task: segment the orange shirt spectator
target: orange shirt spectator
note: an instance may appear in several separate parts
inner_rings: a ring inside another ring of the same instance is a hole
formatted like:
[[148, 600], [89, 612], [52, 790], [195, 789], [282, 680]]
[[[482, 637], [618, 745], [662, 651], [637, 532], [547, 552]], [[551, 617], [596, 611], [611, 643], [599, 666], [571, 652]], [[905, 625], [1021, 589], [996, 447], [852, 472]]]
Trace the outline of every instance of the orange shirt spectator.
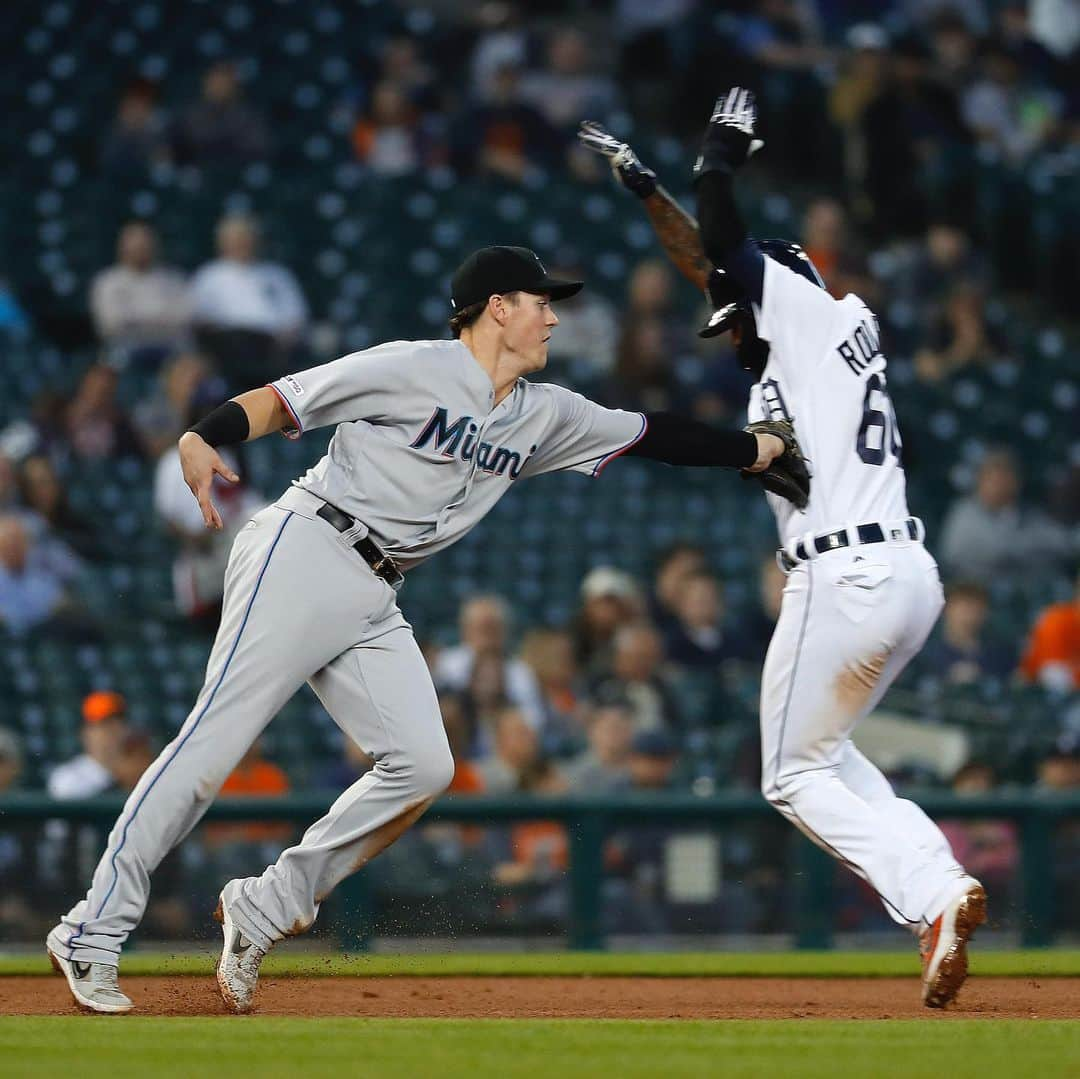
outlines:
[[1080, 689], [1080, 602], [1076, 600], [1047, 608], [1036, 621], [1021, 666], [1021, 673], [1029, 680], [1039, 682], [1051, 688], [1066, 689]]
[[[287, 775], [280, 767], [262, 758], [260, 744], [256, 742], [225, 781], [220, 791], [221, 797], [278, 797], [286, 794], [292, 789]], [[220, 824], [207, 827], [207, 841], [217, 845], [233, 842], [260, 842], [266, 840], [288, 839], [292, 832], [292, 826], [286, 822], [268, 822], [264, 823]]]

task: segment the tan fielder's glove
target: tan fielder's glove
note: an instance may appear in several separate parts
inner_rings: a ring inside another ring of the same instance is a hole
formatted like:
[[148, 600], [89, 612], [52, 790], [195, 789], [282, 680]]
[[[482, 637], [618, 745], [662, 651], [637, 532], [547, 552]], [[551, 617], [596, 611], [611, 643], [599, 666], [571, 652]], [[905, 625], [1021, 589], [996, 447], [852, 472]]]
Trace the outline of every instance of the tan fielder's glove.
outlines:
[[790, 501], [799, 509], [804, 509], [808, 504], [810, 489], [810, 475], [791, 420], [762, 420], [747, 425], [743, 430], [757, 434], [769, 434], [779, 438], [785, 445], [785, 451], [772, 461], [766, 470], [755, 473], [743, 472], [744, 478], [759, 480], [767, 490]]

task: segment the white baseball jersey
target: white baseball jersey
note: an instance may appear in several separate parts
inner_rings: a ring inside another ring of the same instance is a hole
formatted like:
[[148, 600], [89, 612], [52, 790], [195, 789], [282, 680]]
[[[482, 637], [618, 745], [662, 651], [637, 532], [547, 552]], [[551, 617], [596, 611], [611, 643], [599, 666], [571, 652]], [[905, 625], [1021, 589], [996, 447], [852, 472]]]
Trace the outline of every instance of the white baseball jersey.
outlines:
[[906, 482], [900, 459], [901, 436], [886, 385], [886, 360], [880, 350], [877, 318], [858, 297], [850, 294], [838, 301], [805, 278], [766, 256], [762, 302], [754, 308], [759, 336], [770, 344], [769, 358], [760, 381], [752, 388], [748, 410], [749, 420], [792, 418], [803, 450], [810, 463], [812, 478], [809, 505], [801, 511], [779, 496], [768, 495], [782, 543], [809, 532], [817, 534], [848, 525], [907, 517]]
[[461, 341], [392, 341], [280, 379], [272, 384], [293, 420], [290, 438], [316, 426], [338, 425], [325, 456], [296, 483], [365, 524], [375, 539], [403, 567], [412, 566], [458, 540], [483, 518], [516, 480], [558, 470], [575, 470], [592, 476], [641, 437], [647, 423], [641, 414], [605, 408], [563, 387], [518, 380], [512, 391], [495, 407], [493, 381]]

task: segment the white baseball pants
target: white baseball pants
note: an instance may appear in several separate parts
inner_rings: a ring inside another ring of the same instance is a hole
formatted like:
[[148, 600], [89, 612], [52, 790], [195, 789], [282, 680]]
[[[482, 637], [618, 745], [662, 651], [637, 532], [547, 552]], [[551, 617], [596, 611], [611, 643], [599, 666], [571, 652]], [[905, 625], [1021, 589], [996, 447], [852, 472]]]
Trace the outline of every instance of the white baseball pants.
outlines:
[[963, 872], [941, 831], [914, 802], [898, 798], [881, 772], [858, 751], [849, 737], [857, 722], [874, 708], [892, 682], [922, 646], [943, 607], [943, 594], [936, 564], [920, 542], [896, 541], [837, 549], [797, 565], [789, 574], [779, 618], [765, 661], [761, 692], [762, 789], [766, 799], [814, 841], [872, 885], [895, 921], [916, 929], [932, 921], [962, 886]]

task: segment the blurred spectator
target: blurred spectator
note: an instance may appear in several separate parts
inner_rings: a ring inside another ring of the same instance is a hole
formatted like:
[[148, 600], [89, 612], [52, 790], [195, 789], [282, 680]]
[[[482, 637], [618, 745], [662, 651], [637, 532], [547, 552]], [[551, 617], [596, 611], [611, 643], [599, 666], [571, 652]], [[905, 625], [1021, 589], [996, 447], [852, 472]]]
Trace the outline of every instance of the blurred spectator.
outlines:
[[40, 548], [44, 545], [51, 547], [61, 544], [61, 551], [49, 551], [49, 561], [69, 580], [81, 569], [71, 555], [72, 551], [85, 558], [94, 559], [103, 557], [104, 551], [101, 539], [91, 521], [73, 510], [68, 501], [67, 494], [50, 459], [45, 456], [36, 454], [24, 458], [20, 465], [18, 482], [23, 505], [29, 510], [32, 520], [27, 522]]
[[[216, 630], [221, 614], [225, 569], [234, 538], [247, 521], [265, 504], [265, 500], [248, 485], [244, 466], [238, 448], [224, 447], [219, 451], [223, 459], [241, 478], [234, 484], [217, 475], [213, 478], [212, 495], [222, 521], [221, 530], [208, 530], [203, 522], [201, 510], [184, 480], [180, 465], [178, 448], [174, 443], [158, 460], [154, 475], [153, 503], [156, 515], [178, 546], [172, 572], [174, 599], [178, 611], [197, 625], [211, 632]], [[185, 428], [216, 407], [227, 395], [216, 379], [201, 383], [193, 397]]]
[[649, 598], [649, 612], [652, 620], [664, 631], [677, 621], [678, 599], [684, 583], [690, 577], [707, 569], [704, 551], [696, 544], [685, 541], [678, 541], [661, 552], [655, 571], [652, 589]]
[[488, 173], [513, 182], [521, 182], [543, 170], [553, 167], [557, 162], [560, 140], [541, 115], [520, 98], [520, 69], [508, 63], [496, 71], [489, 99], [466, 111], [459, 122], [454, 140], [454, 165], [459, 173]]
[[661, 636], [649, 623], [639, 622], [619, 628], [615, 634], [611, 673], [593, 680], [590, 696], [598, 703], [624, 702], [633, 714], [635, 731], [659, 731], [670, 732], [678, 729], [680, 719], [675, 694], [661, 670], [664, 657]]
[[574, 27], [563, 27], [554, 31], [548, 39], [545, 68], [526, 73], [521, 79], [521, 98], [541, 113], [552, 127], [558, 130], [572, 131], [583, 118], [606, 116], [615, 103], [615, 89], [611, 78], [597, 70], [594, 63], [598, 50], [592, 49], [584, 32]]
[[645, 730], [639, 729], [632, 741], [628, 762], [629, 770], [629, 784], [627, 789], [635, 792], [667, 790], [672, 786], [679, 757], [679, 747], [675, 739], [669, 732], [657, 729]]
[[473, 663], [469, 681], [462, 696], [472, 738], [471, 745], [471, 754], [476, 757], [486, 756], [491, 752], [499, 713], [511, 703], [507, 693], [506, 679], [507, 667], [502, 657], [492, 654], [478, 655]]
[[[220, 798], [277, 798], [288, 794], [291, 789], [289, 778], [281, 768], [263, 757], [261, 739], [256, 739], [220, 788]], [[207, 845], [213, 847], [236, 843], [253, 844], [285, 839], [292, 833], [292, 826], [287, 822], [253, 822], [249, 823], [226, 823], [207, 825], [204, 836]]]
[[592, 569], [583, 579], [581, 587], [581, 604], [572, 624], [571, 630], [575, 644], [575, 654], [579, 669], [587, 675], [597, 675], [610, 667], [613, 637], [618, 627], [632, 621], [642, 614], [642, 602], [639, 588], [631, 576], [612, 567], [602, 566]]
[[153, 746], [149, 737], [144, 731], [130, 730], [125, 734], [111, 763], [110, 770], [115, 786], [125, 793], [131, 793], [154, 758]]
[[998, 155], [1007, 162], [1017, 164], [1025, 160], [1046, 140], [1060, 114], [1060, 100], [1049, 91], [1025, 82], [1017, 55], [1002, 43], [991, 41], [984, 47], [981, 62], [982, 78], [969, 87], [963, 98], [963, 116], [983, 148]]
[[[897, 299], [903, 299], [913, 305], [912, 321], [919, 323], [935, 320], [940, 327], [937, 332], [943, 337], [949, 325], [944, 319], [947, 300], [968, 290], [979, 300], [978, 318], [980, 323], [984, 320], [981, 303], [986, 274], [982, 259], [973, 251], [968, 236], [956, 225], [942, 220], [931, 224], [909, 260], [889, 282], [891, 295]], [[981, 333], [986, 334], [985, 326], [980, 326]], [[968, 332], [967, 337], [971, 339], [977, 336]]]
[[47, 791], [52, 798], [59, 800], [75, 800], [94, 797], [110, 789], [115, 783], [114, 770], [129, 731], [126, 701], [119, 693], [108, 691], [95, 691], [83, 700], [81, 737], [83, 753], [56, 767], [48, 776]]
[[[541, 893], [532, 898], [527, 915], [533, 918], [546, 915], [559, 916], [565, 906], [565, 896], [559, 878], [565, 877], [569, 856], [566, 827], [559, 822], [547, 820], [528, 820], [514, 824], [510, 829], [510, 859], [496, 863], [492, 874], [495, 883], [504, 887], [541, 889]], [[522, 773], [519, 791], [537, 796], [552, 797], [567, 793], [566, 780], [552, 762], [542, 758]]]
[[124, 179], [140, 174], [153, 165], [170, 163], [171, 157], [167, 119], [157, 106], [157, 86], [148, 80], [139, 78], [128, 85], [121, 96], [113, 123], [105, 139], [100, 158], [101, 171], [107, 176]]
[[436, 684], [440, 689], [462, 692], [469, 686], [475, 664], [480, 657], [494, 657], [501, 663], [507, 700], [521, 710], [530, 725], [538, 731], [543, 725], [545, 710], [540, 688], [533, 670], [522, 660], [508, 655], [509, 607], [500, 596], [482, 595], [470, 598], [462, 605], [459, 616], [460, 645], [442, 650], [436, 661], [434, 676]]
[[385, 79], [376, 84], [372, 92], [370, 107], [353, 127], [351, 136], [354, 153], [375, 175], [387, 177], [402, 176], [439, 163], [441, 157], [439, 145], [423, 122], [423, 116], [408, 96], [404, 87], [395, 82]]
[[975, 77], [978, 46], [978, 39], [964, 19], [952, 11], [945, 11], [935, 19], [930, 29], [929, 42], [933, 54], [934, 76], [945, 84], [954, 92], [963, 92]]
[[844, 211], [839, 202], [830, 198], [818, 198], [809, 204], [804, 214], [802, 225], [802, 245], [823, 278], [832, 294], [841, 299], [843, 294], [837, 292], [835, 281], [845, 254], [852, 241], [848, 236]]
[[[560, 302], [558, 315], [559, 323], [550, 340], [548, 354], [550, 360], [574, 365], [574, 374], [579, 370], [596, 375], [609, 375], [614, 367], [618, 327], [614, 306], [594, 290], [582, 289], [575, 296]], [[584, 279], [585, 273], [580, 257], [575, 251], [563, 250], [550, 263], [551, 276], [579, 280]]]
[[746, 644], [738, 630], [733, 635], [725, 629], [725, 612], [722, 585], [711, 573], [700, 571], [685, 577], [676, 598], [676, 619], [664, 635], [664, 651], [669, 663], [695, 670], [714, 671], [724, 660], [747, 658]]
[[104, 363], [95, 363], [84, 372], [74, 395], [64, 407], [63, 422], [67, 443], [76, 457], [86, 460], [102, 460], [142, 456], [142, 446], [132, 423], [117, 400], [117, 371]]
[[493, 753], [477, 762], [477, 766], [485, 792], [498, 795], [521, 790], [530, 771], [537, 768], [541, 759], [539, 738], [536, 731], [528, 722], [519, 709], [507, 706], [501, 709], [496, 716], [495, 723]]
[[758, 665], [763, 662], [776, 625], [787, 580], [786, 576], [777, 564], [775, 555], [769, 555], [759, 564], [758, 585], [755, 607], [740, 621], [740, 634], [745, 642], [745, 655]]
[[[0, 795], [12, 792], [18, 788], [23, 768], [23, 755], [18, 735], [12, 730], [6, 727], [0, 727]], [[0, 855], [0, 865], [4, 859]]]
[[[438, 697], [444, 727], [455, 763], [455, 773], [447, 792], [455, 794], [475, 794], [484, 790], [484, 779], [477, 765], [469, 759], [473, 738], [473, 732], [465, 702], [460, 695], [444, 693]], [[479, 833], [466, 828], [470, 838], [479, 838]]]
[[1080, 44], [1080, 8], [1074, 0], [1031, 0], [1028, 6], [1031, 36], [1048, 50], [1062, 60], [1069, 58]]
[[541, 737], [545, 754], [562, 757], [567, 752], [579, 748], [583, 734], [579, 717], [580, 706], [577, 681], [578, 675], [572, 636], [564, 630], [537, 629], [529, 632], [522, 641], [520, 658], [532, 671], [540, 689], [543, 711]]
[[470, 61], [470, 95], [476, 102], [487, 102], [494, 96], [499, 72], [508, 65], [520, 68], [524, 66], [529, 52], [529, 33], [519, 3], [498, 1], [474, 6], [469, 14], [476, 25], [474, 33], [476, 42]]
[[136, 404], [133, 414], [133, 420], [149, 456], [155, 460], [174, 445], [190, 423], [195, 396], [200, 386], [210, 378], [211, 369], [207, 361], [198, 353], [184, 352], [169, 360], [161, 370], [154, 393]]
[[675, 307], [675, 279], [667, 262], [656, 258], [648, 258], [638, 262], [631, 273], [627, 285], [627, 300], [623, 314], [624, 319], [635, 316], [642, 318], [657, 318], [663, 320], [665, 332], [679, 333], [683, 331], [681, 319]]
[[258, 232], [252, 219], [237, 215], [224, 217], [217, 226], [216, 236], [219, 258], [200, 267], [192, 281], [193, 314], [203, 350], [213, 357], [227, 377], [244, 390], [271, 380], [286, 366], [308, 319], [307, 304], [292, 271], [279, 263], [257, 260]]
[[989, 597], [985, 587], [975, 583], [957, 582], [946, 589], [946, 603], [938, 632], [924, 648], [920, 656], [920, 667], [945, 685], [981, 685], [988, 677], [1006, 681], [1015, 666], [1015, 657], [1011, 649], [987, 641], [985, 632], [989, 608]]
[[1022, 504], [1020, 498], [1020, 480], [1013, 455], [1006, 450], [986, 453], [979, 469], [974, 494], [953, 504], [944, 522], [941, 541], [942, 560], [948, 574], [990, 585], [1000, 579], [1047, 576], [1055, 572], [1069, 553], [1070, 546], [1067, 532], [1038, 509]]
[[113, 351], [117, 361], [142, 366], [159, 363], [167, 354], [184, 345], [191, 330], [190, 302], [184, 278], [179, 272], [157, 262], [157, 235], [146, 222], [134, 221], [123, 226], [117, 238], [117, 263], [95, 275], [90, 287], [90, 306], [98, 336]]
[[960, 284], [950, 293], [945, 309], [930, 327], [930, 338], [927, 346], [919, 350], [915, 357], [915, 372], [923, 382], [938, 382], [974, 364], [987, 365], [1003, 358], [1006, 346], [1003, 338], [986, 325], [985, 303], [981, 289], [972, 284]]
[[1071, 602], [1053, 605], [1041, 612], [1034, 625], [1020, 667], [1022, 675], [1028, 680], [1058, 691], [1080, 690], [1080, 577], [1078, 577], [1074, 596]]
[[14, 634], [22, 634], [39, 627], [62, 613], [69, 600], [60, 576], [54, 570], [35, 564], [32, 540], [21, 517], [9, 514], [0, 517], [0, 626]]
[[829, 54], [820, 43], [820, 30], [813, 5], [794, 0], [764, 0], [752, 6], [753, 13], [741, 17], [736, 43], [739, 53], [750, 56], [764, 67], [781, 70], [810, 69], [829, 60]]
[[[1038, 764], [1037, 781], [1039, 787], [1048, 791], [1072, 791], [1080, 789], [1080, 738], [1074, 733], [1068, 733], [1059, 737], [1052, 748]], [[1075, 890], [1080, 884], [1080, 877], [1075, 877], [1073, 886]]]
[[238, 165], [266, 158], [270, 152], [270, 138], [267, 124], [261, 113], [243, 100], [234, 64], [220, 60], [207, 70], [203, 79], [201, 100], [189, 107], [180, 120], [176, 134], [177, 154], [181, 161], [201, 166]]
[[886, 74], [877, 93], [858, 117], [862, 166], [857, 172], [866, 196], [874, 230], [878, 236], [913, 235], [925, 226], [928, 202], [922, 177], [936, 164], [949, 147], [963, 143], [966, 138], [955, 96], [944, 83], [935, 83], [927, 77], [925, 46], [913, 36], [896, 41], [883, 66]]
[[596, 706], [589, 715], [587, 722], [588, 748], [562, 767], [572, 792], [588, 795], [602, 795], [624, 788], [629, 782], [629, 758], [634, 735], [634, 720], [629, 710], [620, 704]]
[[[943, 820], [940, 826], [957, 860], [974, 876], [1000, 896], [1003, 910], [1011, 906], [1007, 898], [1013, 893], [1020, 857], [1018, 828], [1014, 821], [985, 819]], [[959, 796], [978, 796], [992, 792], [997, 784], [993, 767], [987, 761], [971, 760], [958, 770], [952, 781], [952, 791]]]
[[[9, 826], [0, 831], [0, 932], [6, 934], [5, 939], [17, 939], [18, 935], [25, 934], [33, 917], [32, 890], [38, 883], [34, 857], [37, 835], [28, 829]], [[23, 766], [23, 756], [20, 741], [15, 732], [5, 727], [0, 727], [0, 798], [19, 790]]]
[[20, 304], [18, 299], [10, 283], [6, 278], [0, 277], [0, 333], [10, 338], [22, 339], [28, 335], [30, 330], [30, 320]]
[[612, 379], [604, 393], [604, 401], [610, 407], [639, 411], [678, 411], [682, 391], [677, 381], [671, 353], [666, 340], [663, 320], [654, 315], [628, 315], [622, 327], [616, 354], [616, 361]]

